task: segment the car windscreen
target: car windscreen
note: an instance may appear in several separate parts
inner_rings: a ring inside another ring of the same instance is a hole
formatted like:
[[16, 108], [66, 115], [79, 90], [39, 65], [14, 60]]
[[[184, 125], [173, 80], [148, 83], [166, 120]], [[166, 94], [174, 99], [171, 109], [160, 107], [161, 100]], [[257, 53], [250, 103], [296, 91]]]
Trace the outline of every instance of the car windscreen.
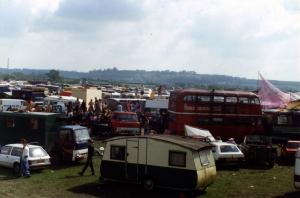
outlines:
[[48, 155], [47, 153], [43, 148], [39, 147], [35, 147], [33, 148], [29, 148], [29, 156], [32, 157], [43, 157]]
[[296, 149], [300, 147], [300, 142], [288, 142], [287, 144], [287, 148], [291, 148]]
[[239, 149], [234, 145], [224, 145], [220, 146], [220, 149], [221, 153], [234, 152], [239, 152]]
[[89, 133], [87, 129], [76, 129], [78, 130], [74, 130], [74, 135], [76, 142], [81, 141], [87, 140], [90, 139]]
[[114, 119], [121, 121], [130, 122], [136, 122], [138, 121], [137, 116], [136, 114], [115, 114], [114, 117]]

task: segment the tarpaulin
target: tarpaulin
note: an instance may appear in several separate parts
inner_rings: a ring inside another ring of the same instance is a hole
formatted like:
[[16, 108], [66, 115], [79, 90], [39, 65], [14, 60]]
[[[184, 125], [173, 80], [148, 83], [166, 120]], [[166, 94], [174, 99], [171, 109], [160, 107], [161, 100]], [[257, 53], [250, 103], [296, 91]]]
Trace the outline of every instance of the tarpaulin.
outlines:
[[283, 108], [287, 107], [287, 105], [292, 99], [292, 98], [291, 94], [285, 93], [283, 92], [272, 84], [267, 80], [266, 81], [260, 73], [259, 75], [261, 79], [260, 82], [261, 87], [258, 93], [259, 98], [260, 96], [261, 104], [263, 109], [272, 108]]

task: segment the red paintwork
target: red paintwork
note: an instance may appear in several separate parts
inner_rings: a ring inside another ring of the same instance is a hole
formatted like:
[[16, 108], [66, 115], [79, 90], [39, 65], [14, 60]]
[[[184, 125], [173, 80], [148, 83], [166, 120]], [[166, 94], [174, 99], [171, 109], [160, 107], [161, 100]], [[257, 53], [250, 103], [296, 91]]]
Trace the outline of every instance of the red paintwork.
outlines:
[[245, 135], [256, 133], [262, 133], [263, 129], [261, 123], [262, 113], [260, 104], [248, 103], [243, 103], [235, 102], [237, 103], [214, 102], [184, 101], [185, 96], [208, 96], [213, 98], [214, 96], [221, 97], [226, 97], [247, 98], [252, 101], [256, 100], [259, 101], [258, 96], [255, 94], [250, 92], [232, 91], [214, 91], [214, 92], [198, 89], [185, 89], [181, 90], [177, 90], [171, 93], [169, 104], [169, 123], [168, 127], [172, 134], [184, 135], [184, 126], [185, 124], [209, 130], [215, 137], [219, 136], [223, 139], [227, 139], [233, 137], [239, 140], [243, 139]]
[[121, 128], [135, 128], [140, 129], [140, 124], [138, 120], [130, 121], [122, 121], [117, 119], [118, 116], [127, 115], [131, 115], [137, 117], [137, 114], [133, 112], [114, 112], [112, 116], [111, 121], [112, 133], [115, 135], [117, 135], [117, 133], [116, 129], [120, 127]]

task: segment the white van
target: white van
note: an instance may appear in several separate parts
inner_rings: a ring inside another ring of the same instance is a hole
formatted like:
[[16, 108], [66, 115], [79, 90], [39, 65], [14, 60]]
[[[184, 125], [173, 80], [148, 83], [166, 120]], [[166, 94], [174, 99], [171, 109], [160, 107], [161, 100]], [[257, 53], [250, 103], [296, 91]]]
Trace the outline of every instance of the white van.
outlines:
[[12, 109], [21, 110], [25, 110], [26, 108], [26, 102], [25, 100], [17, 99], [0, 99], [0, 112], [5, 111], [14, 110]]
[[300, 148], [298, 148], [296, 153], [295, 156], [295, 160], [294, 175], [294, 185], [296, 189], [300, 189]]

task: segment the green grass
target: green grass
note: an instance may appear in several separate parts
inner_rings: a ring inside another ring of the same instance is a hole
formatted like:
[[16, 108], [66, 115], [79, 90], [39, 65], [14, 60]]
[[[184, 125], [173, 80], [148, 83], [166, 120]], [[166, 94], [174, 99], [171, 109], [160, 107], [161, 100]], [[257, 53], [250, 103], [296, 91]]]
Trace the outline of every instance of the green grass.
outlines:
[[[96, 176], [90, 176], [90, 169], [88, 168], [84, 176], [80, 177], [77, 173], [83, 168], [83, 163], [79, 163], [75, 165], [62, 167], [56, 169], [52, 168], [47, 169], [40, 172], [33, 172], [31, 178], [15, 178], [10, 169], [0, 168], [0, 197], [11, 198], [26, 197], [41, 198], [46, 197], [55, 198], [68, 197], [72, 198], [85, 197], [89, 198], [94, 197], [112, 198], [123, 197], [179, 197], [182, 195], [189, 196], [185, 193], [161, 189], [158, 189], [150, 193], [141, 190], [141, 186], [135, 185], [110, 183], [112, 184], [101, 184], [99, 181], [99, 175], [100, 157], [94, 157], [94, 165], [96, 172]], [[214, 184], [208, 187], [205, 193], [196, 196], [199, 197], [286, 197], [300, 197], [300, 193], [295, 190], [293, 184], [293, 166], [279, 166], [277, 165], [273, 168], [268, 170], [256, 169], [250, 169], [242, 168], [238, 170], [217, 170], [217, 178]]]
[[300, 194], [296, 192], [293, 183], [293, 167], [285, 166], [277, 166], [277, 165], [273, 168], [268, 170], [250, 169], [241, 169], [237, 171], [227, 171], [229, 170], [218, 171], [217, 179], [215, 183], [210, 187], [207, 190], [205, 197], [293, 197], [294, 195], [299, 198]]

